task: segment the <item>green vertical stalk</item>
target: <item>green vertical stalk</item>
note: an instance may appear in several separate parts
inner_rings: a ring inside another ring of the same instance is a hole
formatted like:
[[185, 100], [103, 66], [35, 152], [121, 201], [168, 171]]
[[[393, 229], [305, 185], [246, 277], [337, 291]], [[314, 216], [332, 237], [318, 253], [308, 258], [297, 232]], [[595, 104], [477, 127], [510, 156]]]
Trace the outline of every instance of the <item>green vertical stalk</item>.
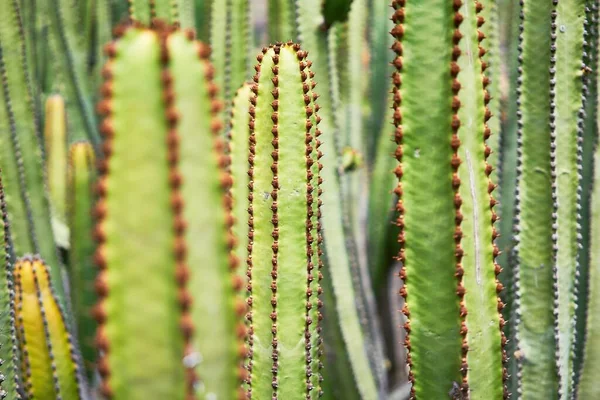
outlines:
[[579, 268], [575, 332], [574, 365], [573, 386], [577, 388], [582, 365], [586, 338], [587, 308], [589, 289], [591, 232], [591, 193], [593, 189], [594, 163], [594, 153], [597, 143], [598, 130], [597, 117], [597, 111], [598, 81], [595, 74], [598, 64], [598, 5], [594, 2], [588, 2], [586, 24], [586, 45], [584, 49], [587, 56], [585, 62], [589, 70], [584, 78], [587, 83], [584, 87], [585, 105], [585, 114], [583, 136], [581, 183], [581, 241], [582, 245], [579, 251]]
[[211, 13], [211, 37], [210, 41], [212, 50], [211, 61], [219, 73], [215, 75], [215, 82], [222, 90], [222, 97], [227, 106], [221, 114], [221, 118], [228, 124], [229, 114], [229, 107], [235, 93], [249, 77], [250, 69], [250, 52], [253, 48], [252, 29], [250, 18], [250, 2], [246, 0], [225, 0], [221, 1], [214, 1]]
[[[268, 0], [268, 33], [270, 42], [275, 42], [279, 41], [284, 42], [288, 40], [295, 40], [298, 35], [296, 25], [295, 23], [296, 19], [294, 0]], [[316, 8], [313, 12], [317, 12]]]
[[[600, 240], [591, 240], [589, 244], [589, 266], [587, 310], [586, 332], [584, 337], [582, 366], [578, 378], [578, 384], [575, 390], [577, 400], [591, 400], [600, 397], [600, 388], [597, 383], [597, 372], [600, 367], [600, 330]], [[589, 234], [591, 238], [600, 238], [600, 146], [597, 145], [598, 133], [596, 133], [593, 166], [593, 182], [591, 191], [590, 206]], [[598, 70], [593, 74], [598, 78]], [[595, 114], [597, 119], [599, 114]]]
[[558, 364], [560, 379], [561, 399], [571, 399], [573, 394], [572, 382], [574, 370], [573, 351], [575, 335], [575, 306], [577, 299], [578, 252], [581, 241], [580, 232], [580, 204], [581, 198], [580, 185], [582, 160], [583, 120], [583, 82], [584, 25], [586, 0], [560, 1], [557, 6], [556, 53], [556, 95], [554, 103], [553, 123], [556, 129], [555, 162], [557, 214], [556, 222], [557, 246], [555, 262], [557, 271], [558, 307]]
[[[388, 390], [383, 363], [382, 341], [377, 319], [372, 292], [368, 281], [362, 279], [367, 272], [358, 270], [358, 264], [354, 256], [356, 243], [351, 231], [345, 228], [345, 217], [340, 206], [344, 201], [340, 187], [339, 162], [340, 154], [334, 150], [324, 151], [322, 176], [328, 188], [323, 194], [323, 215], [325, 267], [330, 275], [336, 301], [335, 309], [328, 314], [339, 319], [342, 337], [337, 340], [342, 340], [349, 355], [350, 365], [331, 362], [328, 365], [330, 376], [347, 375], [351, 371], [358, 393], [365, 398], [377, 398], [378, 392]], [[339, 148], [339, 137], [334, 122], [334, 114], [331, 90], [331, 72], [329, 68], [327, 34], [321, 30], [323, 20], [322, 16], [316, 19], [314, 10], [318, 9], [321, 5], [319, 0], [296, 1], [297, 25], [300, 39], [304, 47], [310, 50], [310, 56], [319, 94], [320, 114], [323, 118], [320, 125], [324, 142], [333, 149]], [[369, 287], [361, 287], [353, 281], [360, 276], [363, 284]], [[358, 313], [357, 307], [362, 307], [367, 311], [365, 317]], [[370, 290], [370, 297], [364, 295], [362, 289]], [[334, 307], [332, 303], [327, 307]]]
[[44, 168], [41, 153], [40, 135], [28, 66], [20, 11], [17, 0], [1, 2], [0, 14], [7, 17], [8, 22], [0, 24], [0, 74], [2, 78], [2, 105], [4, 117], [0, 123], [6, 128], [2, 133], [5, 151], [10, 152], [9, 156], [0, 160], [2, 168], [7, 174], [6, 183], [12, 185], [7, 197], [9, 220], [14, 229], [15, 235], [14, 241], [15, 253], [20, 254], [28, 252], [39, 253], [48, 261], [57, 294], [62, 302], [64, 295], [62, 269], [55, 246], [50, 217], [50, 206], [45, 189]]
[[82, 360], [89, 378], [93, 376], [96, 359], [96, 349], [94, 343], [96, 324], [93, 318], [93, 308], [97, 300], [94, 288], [94, 282], [97, 271], [93, 262], [93, 257], [95, 246], [92, 235], [94, 221], [93, 214], [93, 206], [95, 198], [93, 191], [96, 177], [94, 152], [89, 142], [79, 142], [71, 145], [68, 157], [68, 172], [67, 213], [70, 236], [69, 269], [69, 277], [73, 309], [77, 330], [78, 342], [81, 346]]
[[495, 186], [490, 180], [491, 166], [486, 162], [491, 150], [485, 143], [489, 136], [488, 79], [483, 73], [487, 67], [481, 59], [486, 50], [479, 45], [484, 36], [478, 29], [483, 22], [480, 3], [431, 1], [428, 8], [403, 0], [395, 0], [392, 35], [396, 40], [392, 48], [396, 54], [393, 64], [397, 70], [392, 76], [396, 150], [394, 155], [399, 163], [394, 171], [398, 182], [394, 192], [398, 197], [396, 222], [401, 230], [398, 239], [401, 248], [398, 258], [402, 264], [399, 275], [404, 284], [400, 291], [406, 302], [402, 309], [406, 319], [404, 326], [412, 398], [440, 398], [502, 399], [506, 395], [503, 385], [505, 378], [502, 329], [505, 321], [498, 315], [503, 306], [496, 295], [503, 287], [495, 280], [500, 268], [493, 262], [499, 250], [492, 244], [497, 234], [492, 226], [497, 218], [493, 210], [495, 200], [490, 196]]
[[555, 306], [556, 267], [555, 262], [555, 220], [556, 204], [554, 182], [556, 176], [554, 147], [556, 136], [555, 123], [550, 119], [555, 107], [556, 90], [554, 86], [556, 57], [551, 50], [556, 44], [556, 1], [534, 1], [524, 1], [521, 12], [521, 33], [519, 39], [520, 56], [518, 98], [519, 109], [517, 194], [515, 235], [517, 242], [515, 249], [515, 274], [517, 318], [515, 324], [518, 349], [517, 353], [519, 390], [523, 399], [557, 399], [559, 391], [559, 376], [555, 354], [557, 344]]
[[248, 275], [249, 279], [250, 366], [249, 397], [255, 399], [271, 398], [286, 399], [317, 399], [321, 392], [322, 345], [321, 332], [321, 244], [319, 215], [320, 199], [320, 133], [317, 127], [320, 120], [315, 114], [318, 109], [312, 91], [312, 74], [304, 52], [299, 45], [290, 43], [283, 45], [279, 44], [267, 49], [260, 55], [251, 102], [249, 169], [250, 182], [249, 209]]
[[13, 278], [11, 238], [3, 185], [1, 177], [0, 178], [0, 211], [2, 214], [0, 236], [0, 259], [3, 263], [3, 274], [1, 279], [0, 294], [0, 374], [4, 377], [0, 385], [0, 394], [9, 399], [17, 399], [20, 391], [19, 372], [19, 363], [17, 351], [17, 339], [15, 314], [13, 314], [15, 297], [14, 296], [14, 283]]
[[[231, 230], [233, 222], [229, 192], [231, 178], [226, 172], [230, 159], [225, 155], [226, 145], [219, 136], [223, 124], [214, 117], [222, 106], [216, 99], [218, 89], [212, 81], [215, 71], [208, 60], [209, 50], [207, 45], [193, 40], [191, 32], [174, 31], [169, 28], [157, 31], [128, 27], [117, 41], [106, 47], [111, 59], [103, 71], [108, 79], [103, 88], [105, 99], [99, 107], [106, 116], [101, 128], [105, 137], [103, 148], [108, 157], [99, 165], [103, 175], [98, 184], [100, 199], [96, 207], [97, 222], [95, 234], [99, 244], [94, 258], [101, 270], [95, 282], [100, 298], [95, 314], [99, 324], [96, 342], [102, 354], [97, 366], [103, 378], [102, 391], [106, 396], [121, 399], [144, 399], [158, 395], [171, 399], [181, 399], [196, 396], [203, 399], [235, 397], [244, 375], [241, 365], [245, 350], [242, 341], [246, 333], [240, 318], [246, 313], [246, 305], [235, 294], [243, 285], [236, 272], [238, 258], [229, 255], [235, 243]], [[155, 321], [162, 322], [150, 330]]]

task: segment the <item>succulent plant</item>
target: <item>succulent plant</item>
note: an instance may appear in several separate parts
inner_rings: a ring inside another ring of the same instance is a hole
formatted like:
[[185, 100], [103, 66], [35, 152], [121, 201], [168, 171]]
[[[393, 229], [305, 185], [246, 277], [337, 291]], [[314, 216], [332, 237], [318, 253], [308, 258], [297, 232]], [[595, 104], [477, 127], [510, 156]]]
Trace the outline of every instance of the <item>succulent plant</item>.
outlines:
[[0, 398], [15, 399], [232, 399], [506, 399], [596, 399], [599, 395], [595, 379], [598, 361], [598, 196], [598, 3], [591, 0], [423, 0], [418, 2], [403, 0], [88, 0], [0, 1], [0, 167], [1, 251], [4, 273], [0, 279]]

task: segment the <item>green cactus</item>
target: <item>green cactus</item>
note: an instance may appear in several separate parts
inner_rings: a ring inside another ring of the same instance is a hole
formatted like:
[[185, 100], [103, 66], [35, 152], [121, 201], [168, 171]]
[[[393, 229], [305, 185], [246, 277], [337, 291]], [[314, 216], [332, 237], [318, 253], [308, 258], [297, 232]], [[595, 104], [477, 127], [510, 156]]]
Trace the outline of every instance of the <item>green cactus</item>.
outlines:
[[[495, 294], [501, 287], [495, 280], [499, 267], [493, 265], [497, 250], [493, 245], [495, 215], [492, 210], [495, 201], [489, 194], [494, 188], [488, 177], [492, 169], [485, 161], [489, 152], [484, 140], [489, 136], [487, 100], [485, 69], [480, 59], [485, 50], [474, 51], [483, 35], [477, 31], [480, 3], [462, 2], [432, 4], [427, 9], [402, 0], [395, 0], [392, 35], [397, 39], [392, 48], [396, 54], [394, 64], [397, 70], [393, 75], [395, 140], [398, 145], [395, 155], [399, 163], [394, 173], [399, 180], [395, 192], [398, 196], [400, 260], [403, 264], [399, 276], [405, 281], [400, 293], [407, 300], [402, 312], [407, 316], [405, 344], [408, 350], [409, 379], [412, 383], [411, 398], [469, 397], [484, 399], [503, 399], [503, 378], [501, 329], [504, 322], [497, 312], [502, 308]], [[432, 207], [436, 214], [435, 220], [430, 218]], [[423, 42], [423, 32], [429, 38]]]
[[21, 370], [24, 388], [29, 398], [77, 400], [82, 398], [82, 388], [79, 373], [80, 373], [75, 348], [68, 329], [64, 312], [54, 292], [49, 268], [41, 258], [27, 256], [17, 260], [14, 267], [15, 295], [14, 309], [21, 362]]
[[[98, 322], [97, 345], [102, 353], [98, 367], [103, 377], [103, 392], [116, 398], [140, 399], [160, 395], [175, 399], [196, 393], [202, 398], [218, 397], [229, 398], [238, 390], [240, 357], [244, 352], [240, 341], [246, 330], [238, 319], [245, 314], [245, 305], [234, 296], [243, 283], [235, 274], [237, 259], [228, 255], [234, 243], [229, 232], [232, 222], [228, 192], [230, 179], [224, 170], [228, 165], [224, 142], [212, 137], [220, 132], [222, 124], [214, 117], [221, 107], [215, 99], [217, 88], [212, 82], [214, 70], [207, 60], [209, 53], [207, 46], [192, 40], [192, 35], [159, 25], [156, 30], [126, 28], [121, 30], [122, 37], [107, 47], [110, 60], [103, 71], [107, 79], [103, 91], [106, 96], [99, 108], [107, 115], [101, 128], [105, 137], [103, 148], [107, 158], [101, 162], [102, 177], [98, 185], [100, 199], [96, 207], [97, 223], [96, 236], [100, 243], [95, 258], [101, 270], [95, 285], [101, 298], [97, 311]], [[199, 201], [205, 205], [198, 207], [189, 206]], [[145, 146], [134, 145], [142, 139]], [[140, 387], [132, 382], [145, 382]], [[141, 311], [138, 304], [147, 304]], [[156, 350], [148, 354], [148, 347]]]
[[296, 22], [296, 9], [295, 0], [268, 0], [268, 35], [271, 42], [294, 40], [298, 37]]
[[[600, 394], [600, 389], [596, 383], [597, 370], [600, 366], [599, 334], [600, 328], [599, 324], [600, 308], [600, 279], [599, 274], [600, 256], [599, 241], [590, 241], [589, 248], [589, 288], [588, 301], [586, 307], [587, 314], [586, 331], [583, 336], [584, 340], [581, 370], [577, 377], [576, 398], [583, 400], [591, 400], [597, 398]], [[600, 233], [600, 148], [597, 144], [598, 135], [596, 130], [596, 138], [591, 137], [596, 143], [593, 164], [593, 187], [589, 206], [590, 214], [589, 224], [591, 237], [598, 237]], [[598, 76], [597, 70], [594, 75]]]
[[320, 204], [320, 139], [318, 106], [315, 102], [313, 75], [305, 53], [297, 44], [289, 43], [265, 48], [258, 59], [251, 100], [249, 170], [250, 184], [248, 264], [249, 290], [249, 397], [257, 399], [268, 398], [295, 399], [316, 398], [321, 395], [321, 376], [322, 358], [320, 282], [322, 278]]
[[93, 256], [95, 249], [95, 244], [91, 235], [94, 222], [92, 210], [95, 198], [93, 190], [96, 176], [95, 159], [92, 146], [89, 142], [77, 142], [70, 146], [68, 158], [68, 181], [67, 216], [70, 234], [69, 271], [72, 305], [76, 323], [78, 340], [81, 347], [83, 365], [86, 369], [89, 379], [93, 376], [96, 358], [96, 351], [94, 340], [96, 325], [93, 315], [93, 308], [97, 301], [94, 289], [94, 282], [97, 272], [93, 262]]
[[43, 162], [41, 155], [41, 133], [37, 118], [38, 112], [34, 98], [27, 58], [21, 12], [18, 2], [11, 1], [0, 4], [0, 14], [6, 17], [6, 22], [0, 23], [0, 73], [2, 80], [0, 98], [0, 132], [3, 152], [0, 158], [0, 168], [5, 172], [4, 179], [7, 190], [5, 194], [7, 201], [8, 222], [12, 225], [12, 242], [15, 254], [40, 253], [49, 264], [57, 295], [62, 303], [64, 296], [62, 266], [59, 260], [54, 241], [51, 223], [49, 200], [45, 188]]
[[14, 308], [15, 295], [14, 290], [14, 283], [12, 265], [11, 244], [10, 231], [2, 181], [0, 177], [0, 211], [2, 214], [0, 235], [1, 239], [0, 258], [3, 263], [3, 270], [2, 283], [0, 287], [0, 326], [3, 328], [0, 331], [0, 373], [3, 377], [0, 383], [0, 398], [15, 399], [20, 399], [19, 365], [17, 349], [17, 338]]

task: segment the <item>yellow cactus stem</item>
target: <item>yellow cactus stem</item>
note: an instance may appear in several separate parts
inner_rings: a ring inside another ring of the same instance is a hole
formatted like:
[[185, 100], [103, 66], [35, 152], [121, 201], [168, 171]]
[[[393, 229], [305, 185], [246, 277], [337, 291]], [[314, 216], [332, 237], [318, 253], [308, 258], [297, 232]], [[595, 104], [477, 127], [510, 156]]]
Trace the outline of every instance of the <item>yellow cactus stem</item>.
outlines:
[[22, 376], [25, 391], [29, 398], [48, 400], [76, 400], [82, 398], [80, 372], [74, 346], [65, 320], [63, 311], [58, 301], [51, 283], [49, 267], [37, 256], [26, 256], [16, 261], [14, 269], [15, 291], [15, 309], [17, 335], [20, 348]]

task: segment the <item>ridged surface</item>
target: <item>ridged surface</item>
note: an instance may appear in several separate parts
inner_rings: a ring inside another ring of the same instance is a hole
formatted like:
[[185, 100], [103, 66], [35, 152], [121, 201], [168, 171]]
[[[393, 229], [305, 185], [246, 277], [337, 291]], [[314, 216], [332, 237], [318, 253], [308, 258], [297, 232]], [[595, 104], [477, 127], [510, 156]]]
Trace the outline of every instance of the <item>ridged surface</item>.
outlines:
[[79, 371], [74, 346], [66, 325], [64, 314], [54, 293], [48, 267], [40, 258], [27, 256], [16, 261], [14, 269], [15, 289], [15, 302], [14, 309], [20, 350], [22, 378], [28, 398], [75, 400], [82, 399]]
[[430, 1], [425, 5], [403, 0], [394, 0], [394, 27], [391, 32], [396, 40], [393, 46], [396, 56], [393, 62], [396, 69], [393, 76], [395, 140], [397, 144], [395, 156], [399, 163], [394, 172], [398, 180], [395, 192], [399, 197], [396, 210], [399, 214], [397, 222], [401, 229], [398, 239], [401, 249], [398, 258], [402, 263], [400, 278], [405, 282], [399, 293], [407, 300], [402, 310], [407, 319], [405, 345], [408, 351], [409, 379], [412, 383], [411, 398], [423, 399], [444, 398], [450, 394], [458, 398], [468, 394], [467, 367], [467, 346], [461, 343], [467, 335], [467, 328], [464, 324], [467, 311], [462, 303], [464, 295], [460, 222], [462, 218], [460, 208], [462, 201], [458, 191], [461, 182], [456, 173], [460, 163], [457, 152], [460, 142], [456, 134], [461, 123], [457, 113], [461, 103], [456, 96], [461, 86], [456, 78], [460, 69], [456, 62], [461, 50], [454, 48], [462, 36], [457, 29], [463, 19], [457, 12], [461, 2]]
[[[355, 251], [354, 237], [348, 235], [345, 224], [345, 216], [340, 206], [343, 201], [339, 177], [340, 154], [334, 150], [339, 148], [339, 138], [334, 121], [334, 114], [331, 87], [333, 81], [329, 68], [327, 34], [321, 30], [322, 16], [316, 16], [314, 11], [321, 6], [320, 0], [295, 1], [299, 37], [304, 48], [310, 49], [310, 56], [319, 94], [320, 113], [322, 120], [319, 127], [322, 132], [322, 140], [328, 145], [328, 150], [323, 152], [321, 176], [329, 189], [322, 194], [322, 221], [324, 233], [324, 262], [329, 274], [335, 300], [335, 306], [331, 302], [327, 304], [329, 318], [337, 318], [342, 336], [335, 339], [342, 341], [349, 355], [350, 365], [337, 363], [328, 356], [329, 363], [326, 369], [331, 379], [339, 380], [338, 375], [348, 376], [348, 367], [350, 367], [358, 393], [366, 398], [376, 398], [379, 390], [385, 390], [386, 380], [383, 364], [383, 352], [381, 348], [381, 336], [373, 337], [372, 330], [381, 335], [381, 330], [377, 329], [376, 316], [371, 304], [367, 304], [364, 296], [353, 280], [357, 278], [356, 270], [357, 260], [351, 256]], [[361, 319], [357, 307], [362, 307], [371, 311], [368, 315], [368, 319]]]
[[494, 262], [499, 250], [493, 243], [498, 234], [494, 227], [497, 217], [494, 208], [496, 201], [492, 194], [496, 186], [490, 177], [493, 169], [488, 161], [491, 151], [486, 142], [491, 136], [490, 120], [493, 115], [488, 105], [491, 97], [488, 91], [487, 63], [483, 59], [487, 50], [481, 46], [485, 36], [480, 29], [487, 23], [481, 13], [483, 6], [480, 2], [465, 1], [458, 12], [465, 18], [459, 29], [463, 37], [459, 44], [461, 53], [457, 61], [460, 71], [457, 77], [461, 87], [458, 97], [461, 105], [457, 114], [462, 124], [457, 134], [461, 144], [457, 153], [462, 162], [458, 169], [458, 175], [461, 183], [459, 191], [462, 202], [460, 212], [463, 218], [460, 226], [461, 246], [463, 252], [462, 265], [464, 271], [463, 282], [466, 292], [463, 303], [468, 313], [465, 319], [468, 331], [465, 343], [468, 347], [467, 354], [469, 393], [471, 399], [501, 399], [509, 397], [503, 385], [508, 373], [502, 368], [507, 356], [503, 348], [506, 341], [502, 332], [505, 323], [500, 313], [504, 305], [498, 296], [503, 288], [497, 279], [501, 267]]
[[571, 399], [573, 395], [572, 378], [574, 372], [573, 349], [575, 337], [575, 311], [577, 300], [578, 251], [581, 243], [580, 225], [581, 195], [580, 191], [583, 114], [583, 75], [584, 35], [586, 14], [585, 10], [586, 0], [558, 1], [556, 24], [556, 68], [555, 107], [552, 116], [556, 131], [555, 153], [556, 218], [556, 243], [557, 247], [555, 260], [557, 272], [558, 303], [558, 364], [560, 379], [560, 399]]
[[56, 250], [50, 217], [50, 207], [45, 188], [43, 163], [40, 156], [41, 148], [41, 133], [38, 126], [36, 106], [33, 95], [26, 55], [22, 21], [18, 2], [14, 0], [0, 2], [0, 13], [3, 19], [0, 25], [0, 67], [3, 116], [1, 124], [7, 129], [2, 132], [3, 148], [10, 152], [9, 156], [1, 159], [2, 169], [7, 172], [6, 176], [8, 212], [9, 221], [14, 228], [14, 248], [16, 254], [33, 253], [40, 253], [50, 266], [54, 284], [57, 294], [62, 301], [64, 297], [62, 277], [62, 267]]
[[318, 167], [318, 141], [317, 118], [312, 122], [316, 106], [312, 95], [310, 63], [305, 60], [306, 54], [299, 46], [289, 43], [284, 45], [278, 44], [260, 54], [250, 111], [251, 119], [250, 151], [249, 155], [251, 186], [249, 213], [251, 225], [249, 236], [250, 342], [250, 365], [251, 377], [249, 393], [253, 399], [317, 399], [320, 395], [320, 307], [319, 236], [315, 210], [318, 216]]
[[67, 217], [70, 235], [69, 273], [72, 307], [77, 325], [78, 342], [81, 347], [81, 354], [83, 363], [89, 377], [93, 376], [97, 354], [94, 339], [96, 327], [96, 323], [93, 317], [93, 308], [97, 300], [94, 288], [94, 282], [97, 272], [93, 260], [95, 245], [92, 235], [94, 221], [93, 210], [95, 199], [94, 188], [96, 176], [95, 158], [91, 144], [87, 142], [78, 142], [71, 145], [68, 157], [68, 177], [67, 184], [68, 188], [67, 205]]
[[553, 183], [555, 175], [552, 149], [556, 133], [551, 123], [551, 114], [556, 92], [551, 81], [555, 72], [554, 66], [555, 58], [550, 49], [556, 38], [556, 1], [536, 0], [522, 0], [521, 21], [519, 79], [518, 93], [519, 117], [515, 238], [517, 243], [515, 249], [516, 263], [514, 281], [516, 288], [515, 300], [517, 309], [516, 334], [518, 349], [514, 356], [518, 363], [518, 388], [521, 399], [557, 399], [559, 390], [559, 378], [555, 355], [557, 342], [555, 334], [555, 296], [556, 280], [554, 256], [555, 248], [555, 195]]
[[2, 213], [0, 237], [0, 260], [3, 267], [0, 290], [0, 325], [2, 329], [0, 332], [0, 373], [3, 378], [0, 382], [0, 398], [13, 399], [20, 399], [19, 374], [20, 376], [17, 344], [16, 322], [14, 311], [14, 305], [15, 297], [13, 275], [13, 265], [11, 260], [10, 233], [2, 179], [0, 177], [0, 212]]

